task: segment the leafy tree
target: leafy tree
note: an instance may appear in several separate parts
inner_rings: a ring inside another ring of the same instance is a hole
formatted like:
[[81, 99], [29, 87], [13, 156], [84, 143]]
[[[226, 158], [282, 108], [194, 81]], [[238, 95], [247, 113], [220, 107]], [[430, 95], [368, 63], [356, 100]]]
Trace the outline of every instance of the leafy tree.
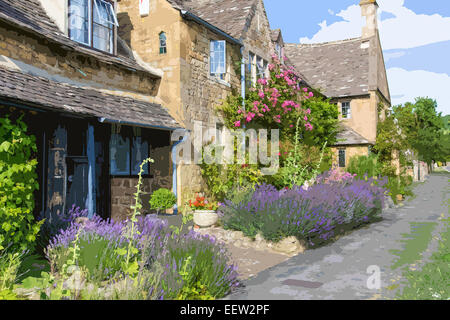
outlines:
[[417, 151], [419, 158], [427, 163], [430, 169], [433, 161], [444, 161], [448, 158], [450, 150], [449, 139], [448, 134], [445, 130], [445, 123], [441, 113], [437, 113], [437, 104], [435, 100], [428, 98], [417, 98], [415, 104], [407, 103], [401, 107], [401, 105], [394, 108], [394, 113], [402, 134], [406, 137], [405, 142], [411, 149]]
[[33, 158], [33, 154], [37, 149], [35, 142], [35, 137], [27, 134], [27, 126], [20, 118], [14, 122], [7, 117], [0, 119], [0, 251], [9, 245], [12, 250], [23, 250], [28, 249], [33, 246], [37, 234], [43, 221], [39, 223], [35, 222], [33, 214], [34, 204], [33, 192], [39, 188], [36, 171], [37, 160]]

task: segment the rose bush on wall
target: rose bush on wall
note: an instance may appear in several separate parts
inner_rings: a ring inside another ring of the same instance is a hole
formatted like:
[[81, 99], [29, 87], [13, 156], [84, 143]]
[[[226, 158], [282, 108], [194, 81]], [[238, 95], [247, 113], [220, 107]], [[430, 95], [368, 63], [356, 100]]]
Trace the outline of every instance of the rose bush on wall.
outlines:
[[305, 130], [312, 131], [313, 127], [309, 119], [312, 110], [303, 107], [301, 100], [313, 98], [314, 94], [306, 88], [301, 88], [300, 83], [301, 80], [292, 67], [288, 67], [280, 63], [277, 57], [273, 56], [273, 64], [269, 64], [270, 77], [268, 79], [262, 78], [258, 80], [255, 86], [249, 89], [245, 101], [245, 110], [242, 105], [242, 97], [235, 94], [229, 96], [223, 105], [217, 108], [224, 116], [226, 124], [228, 128], [265, 128], [280, 129], [282, 137], [293, 135], [295, 131], [295, 124], [298, 118], [301, 117]]

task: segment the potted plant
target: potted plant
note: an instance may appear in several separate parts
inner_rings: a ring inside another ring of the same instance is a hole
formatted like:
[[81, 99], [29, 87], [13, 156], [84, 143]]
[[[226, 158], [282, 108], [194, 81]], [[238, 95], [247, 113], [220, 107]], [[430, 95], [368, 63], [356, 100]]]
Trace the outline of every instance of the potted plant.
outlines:
[[218, 219], [218, 215], [216, 211], [218, 207], [216, 203], [207, 201], [205, 198], [197, 195], [194, 201], [189, 200], [189, 206], [193, 212], [193, 220], [196, 226], [203, 227], [209, 227], [217, 223]]
[[175, 205], [177, 200], [175, 195], [170, 190], [163, 188], [157, 190], [152, 194], [149, 202], [152, 209], [156, 210], [159, 215], [161, 210], [166, 210], [171, 208]]

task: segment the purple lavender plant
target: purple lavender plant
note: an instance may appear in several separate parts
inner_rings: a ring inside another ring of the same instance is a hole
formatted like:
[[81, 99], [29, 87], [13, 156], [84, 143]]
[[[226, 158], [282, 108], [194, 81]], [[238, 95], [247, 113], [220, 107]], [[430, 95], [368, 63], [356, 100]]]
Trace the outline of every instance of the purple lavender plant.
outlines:
[[322, 241], [330, 239], [337, 230], [345, 229], [345, 227], [355, 227], [371, 221], [379, 216], [384, 200], [386, 179], [374, 180], [375, 179], [358, 180], [353, 177], [345, 177], [345, 179], [329, 179], [326, 174], [319, 177], [318, 182], [306, 190], [298, 186], [292, 189], [278, 191], [274, 186], [266, 185], [258, 186], [252, 196], [247, 200], [239, 202], [228, 201], [220, 208], [222, 220], [226, 228], [243, 231], [247, 236], [254, 237], [259, 231], [267, 240], [278, 241], [285, 237], [292, 236], [307, 240], [318, 239]]

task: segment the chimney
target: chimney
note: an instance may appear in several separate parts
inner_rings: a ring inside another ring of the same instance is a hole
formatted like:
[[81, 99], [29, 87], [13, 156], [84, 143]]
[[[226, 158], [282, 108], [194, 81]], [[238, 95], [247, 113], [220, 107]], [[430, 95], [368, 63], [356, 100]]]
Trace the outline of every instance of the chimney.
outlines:
[[376, 0], [360, 0], [360, 4], [362, 15], [365, 19], [365, 23], [362, 29], [362, 38], [369, 38], [374, 36], [378, 34], [378, 17], [377, 13], [378, 9], [378, 5]]

